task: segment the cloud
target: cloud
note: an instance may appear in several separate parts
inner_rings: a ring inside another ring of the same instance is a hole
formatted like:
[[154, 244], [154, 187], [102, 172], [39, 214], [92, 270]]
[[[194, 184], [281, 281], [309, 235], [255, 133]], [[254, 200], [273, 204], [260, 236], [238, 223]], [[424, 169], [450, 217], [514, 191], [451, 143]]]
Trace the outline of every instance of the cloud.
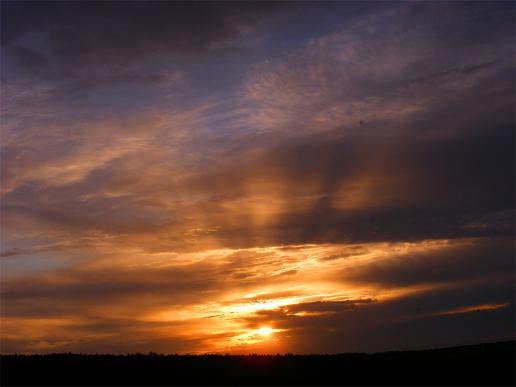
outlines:
[[[514, 303], [513, 297], [504, 307], [497, 307], [497, 301], [508, 295], [506, 286], [512, 286], [505, 282], [504, 286], [464, 286], [453, 289], [435, 290], [378, 301], [367, 300], [321, 303], [297, 304], [294, 309], [290, 306], [271, 311], [263, 311], [253, 316], [248, 316], [245, 320], [250, 327], [260, 326], [266, 323], [284, 332], [281, 338], [287, 351], [295, 353], [311, 353], [368, 352], [386, 350], [408, 350], [417, 348], [414, 343], [423, 343], [427, 347], [437, 347], [468, 342], [509, 340], [513, 337]], [[456, 303], [471, 306], [472, 311], [468, 313], [450, 313]], [[484, 310], [479, 310], [477, 305], [487, 299]], [[365, 336], [372, 340], [362, 340]]]
[[131, 4], [125, 7], [118, 4], [70, 4], [48, 3], [44, 4], [24, 3], [9, 3], [4, 5], [3, 46], [8, 52], [30, 68], [40, 65], [42, 61], [35, 61], [31, 55], [26, 54], [30, 49], [48, 49], [48, 59], [53, 67], [71, 73], [87, 70], [88, 66], [105, 66], [124, 67], [145, 56], [178, 55], [203, 53], [216, 50], [216, 45], [239, 38], [248, 33], [265, 17], [281, 8], [281, 4], [252, 3], [236, 5], [219, 3]]
[[[513, 4], [341, 4], [197, 3], [71, 4], [2, 2], [2, 198], [2, 338], [8, 351], [219, 351], [322, 352], [413, 348], [509, 338], [514, 289], [514, 63]], [[270, 333], [266, 341], [259, 335], [260, 328]]]
[[[509, 241], [494, 242], [489, 239], [472, 240], [390, 244], [376, 243], [361, 245], [362, 255], [333, 260], [319, 259], [353, 247], [344, 245], [311, 245], [287, 250], [283, 247], [237, 250], [215, 250], [177, 255], [150, 255], [128, 250], [121, 256], [105, 254], [104, 258], [74, 263], [51, 272], [4, 278], [2, 282], [2, 322], [7, 347], [27, 351], [92, 350], [100, 340], [108, 351], [135, 351], [157, 342], [161, 336], [170, 346], [167, 351], [219, 351], [252, 352], [258, 348], [291, 352], [336, 352], [371, 349], [373, 345], [349, 336], [361, 337], [377, 330], [409, 328], [414, 343], [439, 344], [448, 331], [440, 333], [433, 328], [430, 336], [417, 331], [415, 327], [432, 323], [445, 327], [460, 320], [474, 336], [507, 337], [506, 316], [498, 324], [502, 329], [497, 335], [489, 333], [484, 322], [498, 316], [505, 316], [513, 306], [514, 277], [510, 275], [511, 256], [503, 255], [510, 250]], [[261, 339], [243, 340], [248, 333], [265, 326], [275, 330], [269, 344]], [[387, 348], [395, 343], [387, 335], [379, 337], [380, 343], [376, 348]], [[119, 345], [121, 334], [137, 338], [132, 345]], [[461, 309], [473, 310], [468, 313], [453, 313]], [[398, 342], [399, 349], [412, 347]], [[248, 276], [234, 276], [245, 272]], [[326, 341], [337, 340], [331, 345]]]
[[[477, 12], [459, 7], [429, 7], [422, 5], [406, 5], [399, 7], [375, 10], [366, 16], [348, 24], [341, 30], [328, 35], [310, 40], [305, 46], [290, 51], [279, 57], [266, 60], [252, 67], [249, 73], [245, 96], [250, 102], [248, 125], [253, 125], [256, 130], [281, 132], [288, 131], [303, 133], [342, 127], [348, 129], [364, 122], [383, 127], [386, 122], [404, 120], [433, 110], [434, 106], [472, 93], [472, 89], [510, 67], [513, 60], [509, 30], [511, 23], [506, 19], [497, 26], [477, 24], [467, 14]], [[486, 48], [485, 35], [497, 36], [498, 40]], [[435, 13], [439, 14], [440, 22], [438, 30], [429, 16]], [[462, 29], [469, 31], [468, 45], [464, 47], [465, 36], [456, 33]], [[499, 18], [498, 9], [484, 9]], [[460, 17], [463, 25], [457, 27], [457, 19], [449, 15]], [[471, 36], [483, 37], [476, 45]], [[461, 45], [460, 51], [454, 51], [454, 45]], [[456, 39], [449, 39], [452, 33]]]
[[[120, 245], [129, 244], [151, 251], [174, 251], [220, 247], [244, 247], [332, 242], [407, 241], [430, 239], [512, 235], [513, 197], [512, 132], [505, 127], [468, 135], [456, 134], [441, 138], [384, 138], [363, 132], [348, 136], [316, 140], [310, 138], [258, 152], [233, 152], [233, 160], [219, 161], [208, 157], [210, 166], [203, 160], [182, 158], [192, 134], [187, 128], [202, 128], [196, 111], [159, 119], [143, 130], [140, 122], [125, 127], [125, 138], [108, 144], [105, 139], [116, 135], [123, 125], [108, 127], [85, 126], [83, 131], [92, 133], [71, 148], [54, 148], [52, 139], [47, 149], [27, 144], [25, 154], [19, 146], [4, 154], [5, 189], [11, 189], [3, 198], [4, 219], [10, 229], [29, 228], [29, 219], [48, 230], [60, 230], [72, 238], [88, 233], [109, 236]], [[158, 142], [165, 132], [177, 142], [171, 146]]]
[[397, 287], [428, 283], [445, 283], [455, 281], [459, 282], [465, 280], [477, 280], [488, 277], [498, 278], [502, 281], [510, 280], [513, 276], [515, 267], [512, 257], [514, 256], [514, 247], [510, 238], [502, 239], [488, 239], [480, 243], [473, 241], [452, 245], [444, 252], [437, 254], [431, 250], [414, 253], [409, 252], [363, 266], [359, 265], [342, 272], [343, 280], [348, 279], [353, 282], [369, 282], [378, 283], [385, 287], [393, 286]]

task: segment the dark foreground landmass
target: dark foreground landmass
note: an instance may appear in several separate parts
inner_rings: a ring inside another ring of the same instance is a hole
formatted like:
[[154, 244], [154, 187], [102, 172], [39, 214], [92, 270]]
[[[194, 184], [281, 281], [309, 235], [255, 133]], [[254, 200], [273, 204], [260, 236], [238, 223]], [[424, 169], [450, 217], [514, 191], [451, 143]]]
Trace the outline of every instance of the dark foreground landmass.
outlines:
[[159, 355], [155, 354], [113, 355], [52, 354], [46, 355], [1, 355], [1, 385], [84, 385], [88, 386], [131, 385], [263, 385], [449, 385], [515, 385], [515, 341], [506, 342], [421, 351], [391, 352], [367, 354], [313, 355], [253, 355], [245, 356], [211, 355]]

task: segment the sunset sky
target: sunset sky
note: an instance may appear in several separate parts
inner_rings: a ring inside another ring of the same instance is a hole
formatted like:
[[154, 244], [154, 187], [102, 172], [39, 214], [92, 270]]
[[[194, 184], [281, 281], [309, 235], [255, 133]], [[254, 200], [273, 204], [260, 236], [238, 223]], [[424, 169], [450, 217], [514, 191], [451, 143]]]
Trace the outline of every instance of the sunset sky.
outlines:
[[228, 353], [329, 353], [430, 348], [514, 339], [515, 307], [514, 211], [515, 2], [220, 2], [198, 3], [160, 2], [1, 2], [1, 267], [1, 353], [93, 352]]

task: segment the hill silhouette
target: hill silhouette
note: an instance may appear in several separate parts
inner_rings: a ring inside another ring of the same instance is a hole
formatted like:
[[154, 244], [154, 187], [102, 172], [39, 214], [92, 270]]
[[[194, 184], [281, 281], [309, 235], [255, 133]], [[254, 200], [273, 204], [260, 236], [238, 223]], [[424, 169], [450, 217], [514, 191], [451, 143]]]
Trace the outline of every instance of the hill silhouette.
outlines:
[[515, 385], [515, 341], [504, 342], [419, 351], [387, 352], [371, 354], [355, 353], [332, 355], [248, 355], [244, 356], [222, 355], [159, 355], [154, 353], [146, 354], [114, 355], [58, 354], [38, 355], [1, 355], [1, 386], [30, 385], [75, 385], [94, 386], [125, 385], [129, 386], [150, 385], [158, 386], [171, 385], [364, 385]]

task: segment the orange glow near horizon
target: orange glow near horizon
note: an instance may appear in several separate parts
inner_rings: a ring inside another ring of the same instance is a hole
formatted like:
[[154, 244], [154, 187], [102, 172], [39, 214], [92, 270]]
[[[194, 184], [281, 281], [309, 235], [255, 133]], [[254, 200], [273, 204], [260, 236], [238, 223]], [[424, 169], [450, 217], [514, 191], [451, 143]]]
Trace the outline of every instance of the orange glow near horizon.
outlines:
[[[41, 285], [48, 286], [69, 286], [84, 278], [93, 280], [108, 271], [113, 281], [133, 281], [151, 286], [156, 281], [170, 281], [160, 273], [166, 272], [198, 275], [197, 268], [203, 265], [209, 273], [217, 273], [225, 270], [235, 274], [235, 279], [191, 295], [183, 301], [158, 293], [126, 295], [116, 303], [86, 305], [83, 316], [47, 318], [3, 318], [4, 336], [17, 341], [20, 334], [34, 341], [33, 351], [58, 351], [73, 342], [76, 334], [94, 341], [104, 337], [115, 341], [117, 334], [92, 334], [87, 332], [87, 326], [108, 315], [112, 321], [131, 321], [129, 334], [139, 337], [153, 337], [161, 341], [198, 342], [196, 346], [184, 351], [191, 353], [255, 353], [271, 353], [288, 350], [287, 343], [295, 328], [283, 324], [285, 320], [300, 321], [304, 319], [328, 319], [351, 310], [372, 308], [376, 303], [390, 302], [420, 294], [424, 294], [450, 285], [434, 283], [394, 286], [384, 286], [376, 281], [366, 280], [371, 268], [382, 268], [405, 257], [420, 256], [423, 261], [437, 253], [441, 254], [473, 244], [472, 240], [436, 240], [417, 243], [372, 243], [359, 246], [340, 244], [277, 246], [247, 249], [219, 249], [184, 254], [184, 263], [180, 264], [177, 257], [157, 254], [154, 263], [128, 258], [124, 261], [114, 259], [91, 262], [81, 266], [63, 269], [62, 275], [51, 274]], [[492, 310], [503, 308], [507, 304], [496, 304], [454, 309], [446, 313], [462, 313], [474, 310]], [[247, 279], [244, 283], [238, 279], [241, 274]], [[42, 341], [43, 337], [56, 337], [56, 339]], [[134, 305], [141, 306], [137, 314], [134, 310]], [[182, 281], [181, 276], [176, 276], [176, 281]]]
[[239, 348], [243, 348], [266, 342], [270, 340], [277, 341], [278, 339], [274, 334], [285, 331], [281, 329], [275, 329], [268, 327], [262, 327], [257, 329], [253, 329], [243, 333], [237, 335], [232, 338], [231, 341], [236, 346], [235, 349]]

